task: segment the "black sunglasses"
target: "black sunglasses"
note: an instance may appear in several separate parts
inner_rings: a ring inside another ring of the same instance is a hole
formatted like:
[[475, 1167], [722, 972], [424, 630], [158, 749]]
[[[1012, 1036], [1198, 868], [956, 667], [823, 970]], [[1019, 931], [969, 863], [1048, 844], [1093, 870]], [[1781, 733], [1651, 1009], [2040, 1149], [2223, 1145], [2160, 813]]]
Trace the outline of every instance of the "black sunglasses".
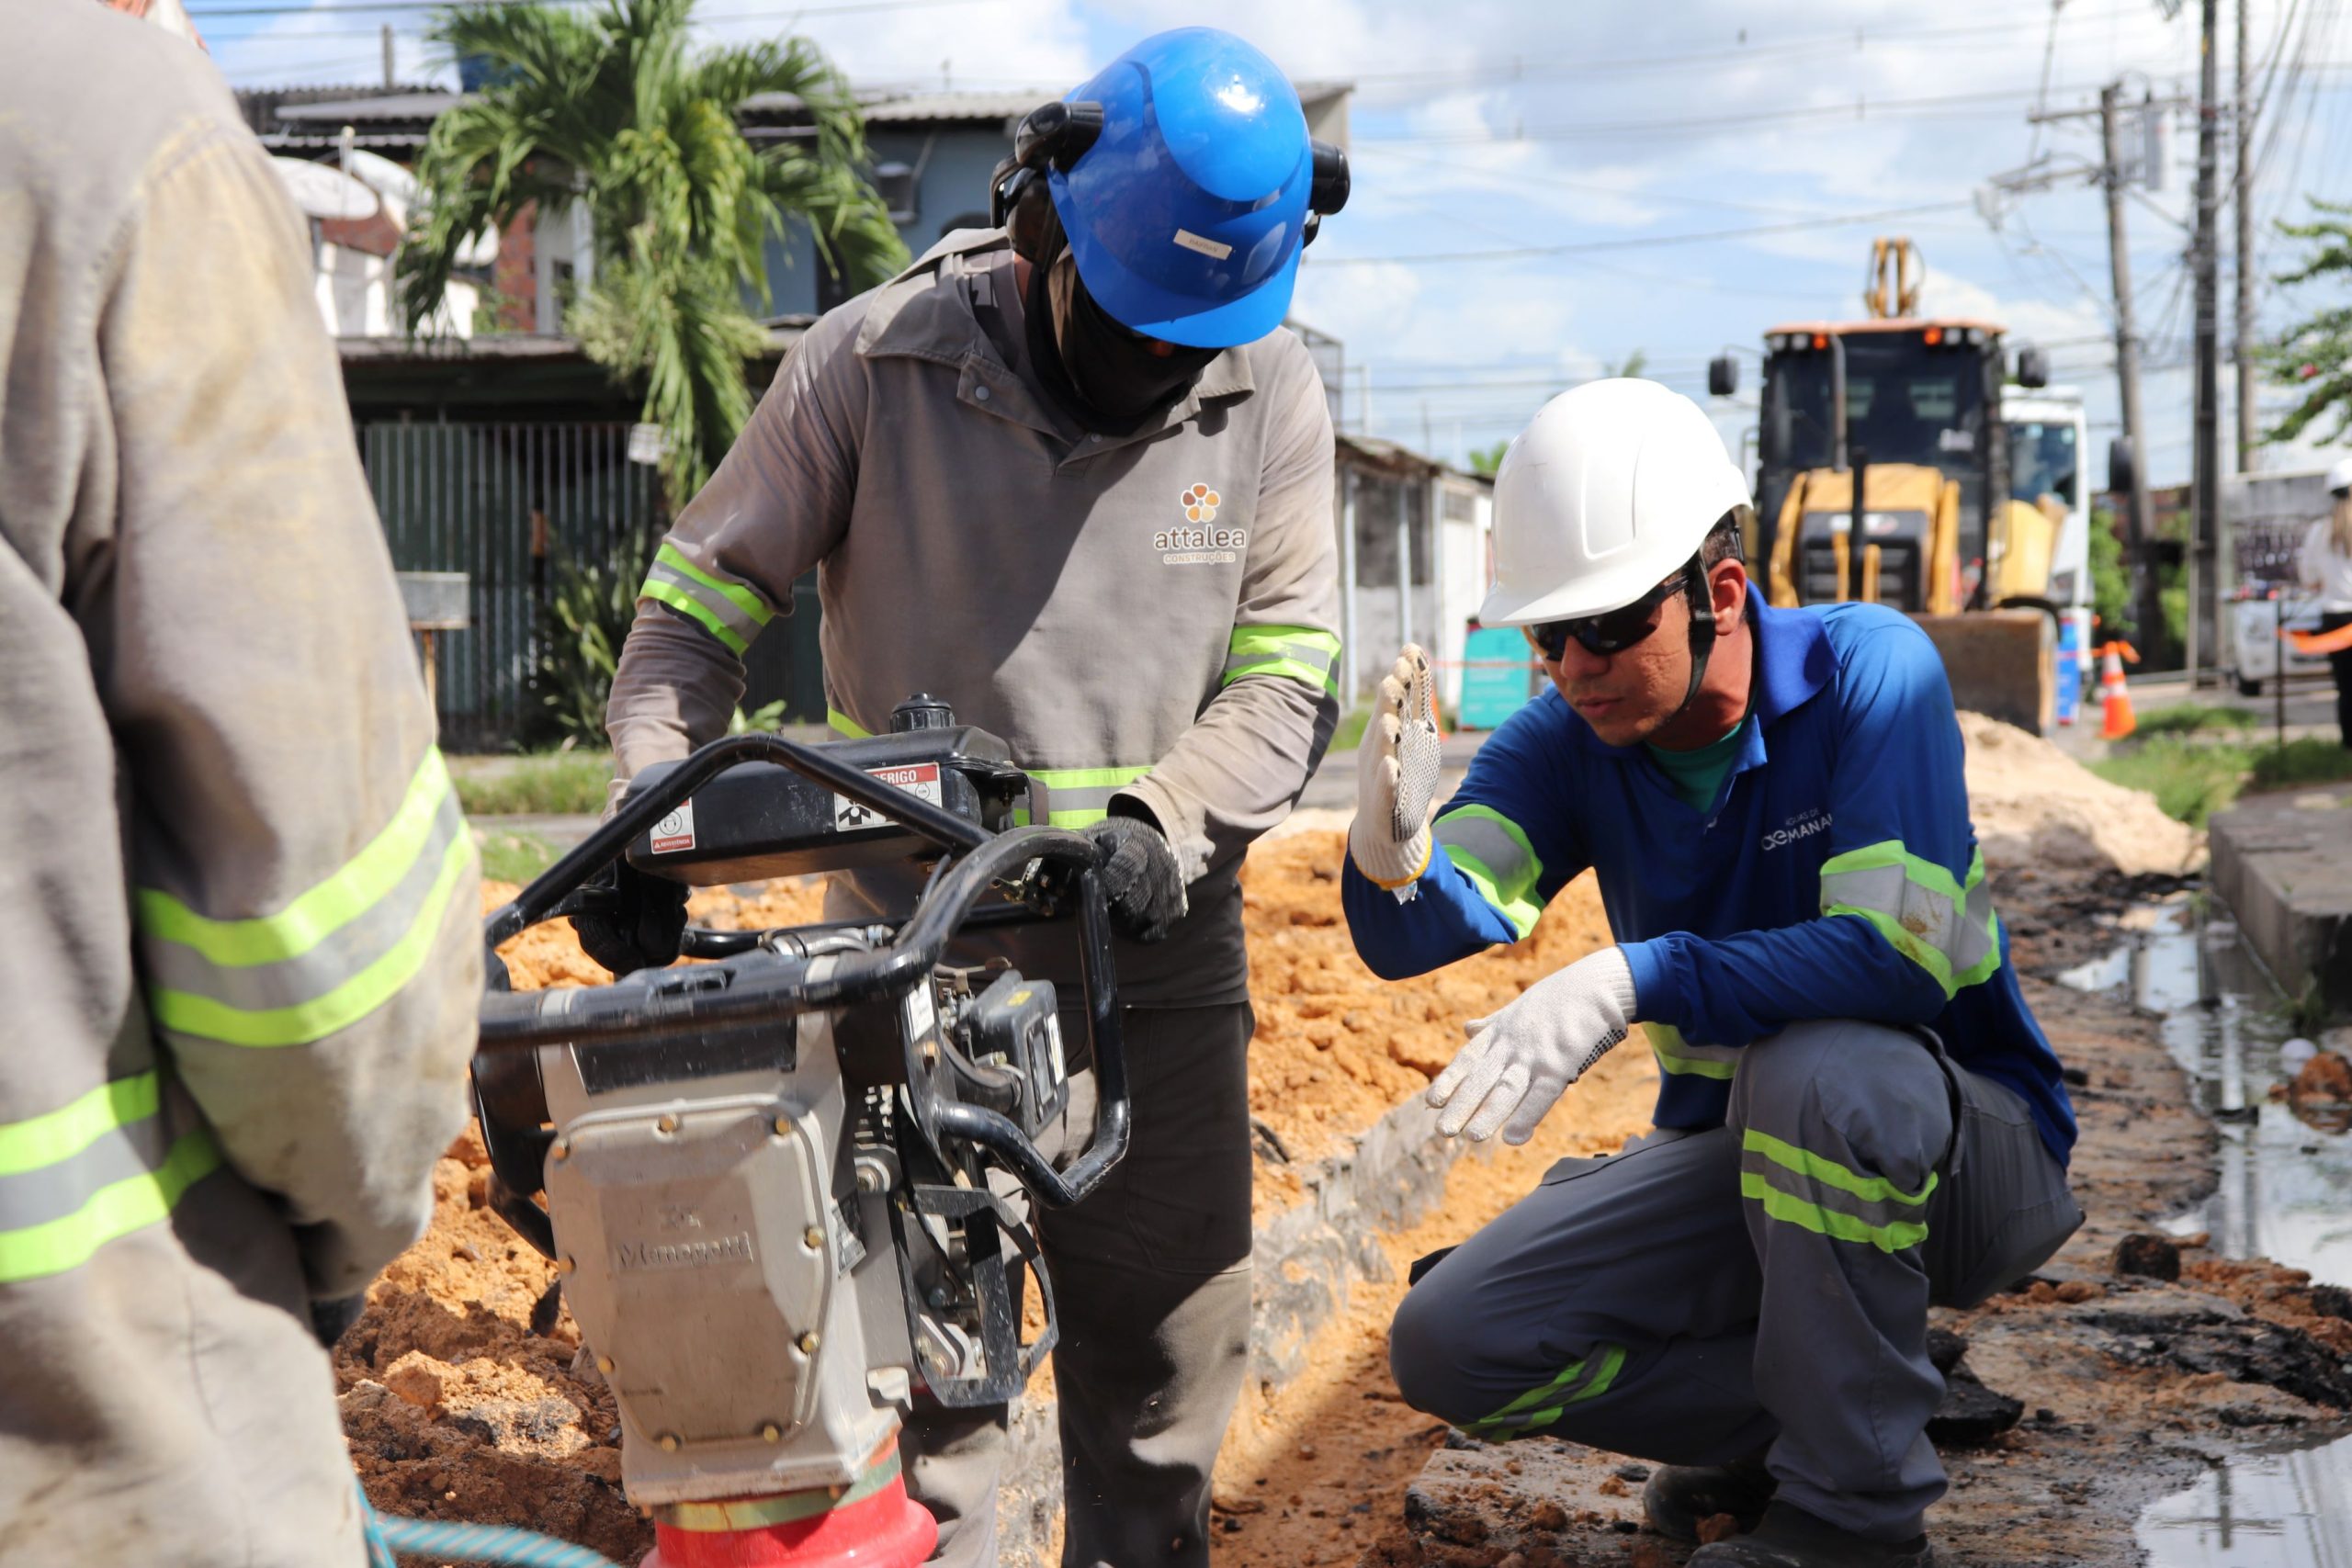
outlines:
[[1679, 572], [1630, 604], [1599, 615], [1542, 623], [1527, 628], [1528, 636], [1546, 660], [1555, 662], [1563, 658], [1571, 638], [1591, 654], [1605, 657], [1620, 653], [1644, 641], [1658, 627], [1657, 607], [1685, 587], [1685, 576]]

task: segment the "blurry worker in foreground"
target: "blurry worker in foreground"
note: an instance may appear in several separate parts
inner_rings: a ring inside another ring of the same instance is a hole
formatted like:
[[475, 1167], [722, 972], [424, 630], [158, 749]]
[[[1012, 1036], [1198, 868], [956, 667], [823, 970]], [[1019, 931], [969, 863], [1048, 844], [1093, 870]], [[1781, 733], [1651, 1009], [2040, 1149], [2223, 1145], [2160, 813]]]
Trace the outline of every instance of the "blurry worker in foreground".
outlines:
[[481, 980], [476, 860], [442, 764], [385, 547], [356, 457], [334, 354], [317, 314], [306, 232], [216, 71], [187, 40], [86, 2], [22, 8], [0, 67], [0, 991], [8, 1010], [0, 1097], [0, 1563], [356, 1568], [365, 1561], [360, 1505], [312, 1313], [330, 1320], [427, 1222], [432, 1164], [460, 1124]]
[[1553, 400], [1510, 448], [1496, 479], [1496, 583], [1479, 618], [1525, 627], [1553, 686], [1494, 733], [1432, 826], [1395, 803], [1430, 798], [1437, 759], [1406, 693], [1424, 688], [1420, 650], [1407, 649], [1366, 733], [1342, 896], [1358, 951], [1384, 976], [1414, 975], [1528, 934], [1547, 900], [1589, 866], [1618, 942], [1536, 983], [1487, 1020], [1428, 1092], [1443, 1133], [1524, 1143], [1562, 1092], [1641, 1022], [1662, 1075], [1655, 1129], [1612, 1157], [1563, 1160], [1514, 1208], [1418, 1273], [1392, 1328], [1392, 1369], [1408, 1400], [1484, 1438], [1552, 1435], [1662, 1462], [1645, 1496], [1652, 1525], [1686, 1540], [1706, 1517], [1732, 1513], [1755, 1533], [1700, 1548], [1693, 1568], [1910, 1568], [1931, 1561], [1922, 1518], [1946, 1481], [1923, 1429], [1944, 1388], [1925, 1350], [1928, 1306], [1977, 1303], [2044, 1260], [2081, 1221], [2064, 1168], [2075, 1132], [2058, 1063], [2019, 995], [1970, 823], [1961, 738], [1944, 671], [1928, 637], [1899, 613], [1862, 603], [1785, 611], [1765, 608], [1741, 564], [1749, 492], [1701, 409], [1654, 382], [1592, 382]]
[[[2352, 457], [2335, 462], [2325, 478], [2331, 500], [2330, 514], [2312, 523], [2299, 550], [2297, 566], [2300, 583], [2317, 593], [2322, 636], [2352, 626]], [[2336, 715], [2342, 746], [2352, 749], [2352, 649], [2335, 649], [2327, 654], [2336, 694]], [[2282, 678], [2285, 649], [2281, 649]]]
[[[999, 227], [952, 232], [903, 276], [826, 314], [798, 344], [713, 480], [684, 510], [659, 551], [619, 665], [607, 716], [620, 779], [722, 736], [743, 687], [742, 650], [817, 568], [831, 723], [849, 737], [886, 730], [894, 706], [922, 691], [1003, 740], [1044, 791], [1052, 825], [1086, 831], [1102, 845], [1133, 1089], [1131, 1151], [1089, 1201], [1044, 1216], [1039, 1229], [1063, 1330], [1055, 1358], [1069, 1564], [1206, 1565], [1210, 1469], [1241, 1384], [1250, 1334], [1251, 1159], [1246, 1055], [1252, 1030], [1238, 870], [1248, 843], [1289, 812], [1335, 724], [1338, 582], [1332, 525], [1333, 440], [1320, 378], [1303, 344], [1282, 327], [1304, 243], [1346, 193], [1338, 152], [1311, 145], [1296, 91], [1266, 57], [1228, 33], [1191, 28], [1147, 39], [1069, 96], [1029, 115], [990, 191]], [[914, 1413], [903, 1433], [910, 1490], [941, 1519], [939, 1562], [990, 1565], [1006, 1415], [1001, 1409]], [[621, 916], [575, 919], [584, 947], [616, 973], [675, 959], [685, 890], [620, 866]], [[1076, 980], [1076, 947], [1067, 921], [972, 945], [964, 962], [1003, 953], [1026, 975]], [[834, 877], [829, 913], [849, 919], [912, 908], [922, 882], [892, 868]], [[1073, 1083], [1072, 1127], [1091, 1123], [1091, 1077]]]

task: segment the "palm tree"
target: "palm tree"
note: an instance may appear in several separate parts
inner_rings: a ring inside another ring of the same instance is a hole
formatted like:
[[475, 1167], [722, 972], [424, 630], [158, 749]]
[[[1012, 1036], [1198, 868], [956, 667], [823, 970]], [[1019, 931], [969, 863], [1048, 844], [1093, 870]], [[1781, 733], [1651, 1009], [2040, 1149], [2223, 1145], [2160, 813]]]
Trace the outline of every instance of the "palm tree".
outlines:
[[[743, 363], [763, 344], [763, 333], [744, 305], [747, 293], [768, 301], [763, 243], [795, 217], [808, 223], [823, 261], [862, 288], [904, 266], [908, 254], [866, 175], [863, 120], [843, 78], [806, 39], [692, 51], [686, 32], [695, 0], [605, 0], [590, 15], [542, 4], [453, 8], [438, 14], [428, 35], [458, 58], [477, 57], [491, 67], [494, 84], [438, 118], [416, 168], [424, 193], [400, 254], [401, 304], [412, 334], [434, 313], [465, 241], [487, 225], [504, 226], [535, 203], [550, 213], [584, 201], [594, 223], [594, 278], [569, 308], [565, 321], [594, 361], [645, 388], [644, 418], [667, 433], [664, 469], [673, 498], [688, 498], [706, 479], [752, 412]], [[814, 134], [754, 150], [735, 116], [748, 97], [788, 93], [805, 106]]]

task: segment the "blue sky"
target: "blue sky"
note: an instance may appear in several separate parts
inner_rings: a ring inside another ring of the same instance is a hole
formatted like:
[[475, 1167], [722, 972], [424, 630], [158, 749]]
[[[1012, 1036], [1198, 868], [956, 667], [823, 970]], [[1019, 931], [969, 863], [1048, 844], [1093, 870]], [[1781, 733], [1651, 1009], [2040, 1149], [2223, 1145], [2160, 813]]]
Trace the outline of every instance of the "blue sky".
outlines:
[[[1295, 314], [1347, 344], [1351, 424], [1362, 429], [1368, 371], [1371, 432], [1450, 455], [1508, 436], [1558, 388], [1645, 354], [1651, 376], [1702, 398], [1705, 359], [1727, 346], [1749, 350], [1775, 320], [1859, 314], [1861, 275], [1873, 233], [1909, 233], [1927, 255], [1929, 308], [1993, 317], [2050, 352], [2057, 380], [2087, 394], [2096, 451], [2116, 418], [2103, 203], [2079, 175], [2002, 205], [1997, 231], [1976, 204], [1986, 180], [2044, 155], [2064, 169], [2097, 152], [2095, 120], [2031, 127], [2029, 113], [2094, 105], [2098, 85], [2121, 77], [2131, 96], [2195, 93], [2195, 5], [2170, 20], [2149, 0], [1978, 0], [1898, 4], [1871, 0], [818, 0], [805, 6], [703, 0], [713, 39], [797, 31], [814, 37], [857, 82], [1063, 91], [1139, 38], [1169, 26], [1208, 22], [1248, 36], [1300, 80], [1352, 80], [1353, 199], [1309, 254]], [[2352, 199], [2352, 28], [2333, 0], [2249, 0], [2257, 95], [2270, 87], [2256, 144], [2264, 276], [2293, 254], [2270, 230], [2312, 195]], [[442, 75], [420, 43], [421, 10], [295, 9], [297, 0], [186, 0], [236, 85], [376, 80], [381, 71], [377, 25], [392, 21], [404, 80]], [[2194, 115], [2177, 119], [2165, 189], [2135, 197], [2129, 212], [2156, 483], [2188, 478], [2190, 295], [2183, 259], [2195, 164]], [[2264, 286], [2266, 331], [2321, 302]], [[1716, 403], [1719, 425], [1733, 441], [1753, 412]], [[267, 17], [225, 15], [254, 5], [289, 7]], [[2301, 466], [2301, 453], [2267, 455], [2265, 466]]]

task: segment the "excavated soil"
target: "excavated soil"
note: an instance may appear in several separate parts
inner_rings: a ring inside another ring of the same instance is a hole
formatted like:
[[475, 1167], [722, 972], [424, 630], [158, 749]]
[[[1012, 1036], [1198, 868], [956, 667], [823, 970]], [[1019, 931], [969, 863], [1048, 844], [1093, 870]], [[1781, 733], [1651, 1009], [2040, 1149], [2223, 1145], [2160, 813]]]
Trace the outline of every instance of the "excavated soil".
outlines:
[[[435, 1215], [427, 1235], [387, 1269], [335, 1355], [346, 1434], [370, 1500], [387, 1513], [529, 1526], [631, 1562], [651, 1545], [650, 1528], [622, 1495], [612, 1398], [594, 1372], [571, 1373], [579, 1331], [561, 1304], [550, 1266], [485, 1208], [487, 1157], [470, 1128], [435, 1168]], [[1255, 1209], [1272, 1213], [1298, 1198], [1297, 1168], [1333, 1153], [1435, 1075], [1463, 1039], [1463, 1021], [1499, 1007], [1536, 978], [1608, 941], [1605, 921], [1589, 886], [1558, 899], [1528, 942], [1414, 983], [1382, 983], [1355, 959], [1340, 910], [1336, 871], [1344, 850], [1340, 833], [1306, 830], [1261, 845], [1245, 870], [1245, 910], [1260, 1029], [1252, 1047], [1252, 1111], [1271, 1157], [1261, 1162]], [[1653, 1089], [1645, 1057], [1627, 1050], [1578, 1093], [1579, 1111], [1553, 1117], [1539, 1143], [1490, 1160], [1466, 1161], [1454, 1180], [1463, 1214], [1495, 1212], [1549, 1160], [1572, 1148], [1613, 1146], [1645, 1120]], [[820, 919], [822, 886], [813, 878], [696, 892], [688, 908], [695, 922], [726, 930], [790, 925]], [[500, 949], [515, 989], [601, 983], [605, 978], [560, 921], [526, 931]], [[1279, 1436], [1250, 1446], [1252, 1434], [1269, 1424], [1262, 1393], [1246, 1409], [1228, 1453], [1280, 1455]], [[1386, 1244], [1401, 1270], [1433, 1237], [1403, 1235]], [[1365, 1316], [1347, 1369], [1374, 1352], [1380, 1326]], [[484, 912], [514, 895], [511, 886], [485, 886]]]
[[1967, 752], [1966, 773], [1973, 816], [1988, 866], [2031, 866], [2076, 872], [2108, 870], [2130, 876], [2186, 874], [2199, 868], [2205, 857], [2203, 835], [2163, 814], [2151, 795], [2098, 779], [2048, 740], [1977, 714], [1959, 715]]

